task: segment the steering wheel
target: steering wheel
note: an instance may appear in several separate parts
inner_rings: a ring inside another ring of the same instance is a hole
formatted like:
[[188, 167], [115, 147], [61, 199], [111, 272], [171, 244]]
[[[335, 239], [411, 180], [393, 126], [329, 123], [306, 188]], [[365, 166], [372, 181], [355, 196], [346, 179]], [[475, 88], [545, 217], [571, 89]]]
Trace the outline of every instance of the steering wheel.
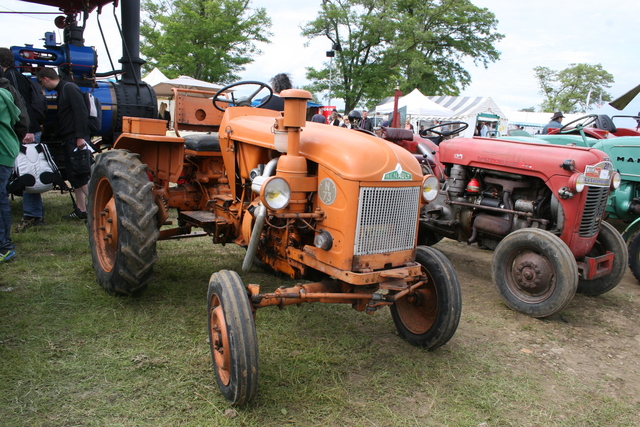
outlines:
[[[438, 124], [428, 128], [422, 131], [423, 133], [430, 132], [434, 133], [443, 138], [449, 136], [456, 135], [462, 132], [467, 129], [469, 125], [465, 122], [447, 122]], [[459, 125], [461, 126], [450, 131], [437, 131], [433, 129], [441, 128], [445, 126], [451, 126], [453, 125]]]
[[[568, 133], [574, 130], [580, 131], [584, 128], [594, 123], [598, 119], [598, 115], [594, 114], [590, 114], [579, 118], [572, 121], [564, 125], [558, 130], [557, 134], [564, 133]], [[576, 123], [577, 123], [573, 128], [569, 129], [567, 128]]]
[[[220, 111], [225, 112], [226, 108], [219, 107], [218, 102], [228, 104], [232, 103], [236, 105], [240, 103], [251, 106], [251, 102], [256, 95], [264, 89], [268, 89], [269, 95], [263, 98], [259, 104], [254, 108], [260, 108], [270, 101], [273, 96], [273, 91], [269, 85], [265, 83], [256, 81], [241, 81], [225, 86], [216, 92], [212, 99], [213, 106]], [[249, 96], [240, 100], [236, 100], [232, 91], [231, 94], [231, 99], [227, 98], [222, 98], [221, 95], [232, 88], [238, 87], [240, 86], [257, 86], [257, 89]]]

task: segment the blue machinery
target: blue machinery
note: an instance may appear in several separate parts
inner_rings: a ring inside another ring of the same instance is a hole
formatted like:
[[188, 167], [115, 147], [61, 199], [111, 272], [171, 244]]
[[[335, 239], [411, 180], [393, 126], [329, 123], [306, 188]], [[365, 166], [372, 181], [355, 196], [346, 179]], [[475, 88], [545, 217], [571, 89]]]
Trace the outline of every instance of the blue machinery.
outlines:
[[[30, 2], [58, 7], [66, 16], [59, 16], [54, 20], [57, 27], [63, 29], [63, 44], [57, 45], [54, 33], [46, 32], [44, 47], [40, 49], [30, 45], [11, 47], [15, 60], [15, 67], [34, 76], [41, 67], [55, 67], [62, 79], [75, 82], [83, 91], [90, 91], [102, 103], [102, 127], [99, 133], [103, 144], [110, 145], [122, 131], [122, 117], [127, 116], [134, 117], [157, 118], [157, 105], [155, 91], [141, 79], [140, 69], [143, 62], [139, 57], [139, 40], [140, 4], [139, 0], [126, 0], [121, 3], [123, 56], [119, 61], [122, 65], [122, 69], [98, 74], [97, 54], [92, 47], [84, 46], [83, 31], [88, 13], [97, 8], [100, 14], [103, 5], [113, 3], [117, 7], [118, 0], [29, 0]], [[55, 102], [55, 92], [49, 92], [47, 96], [50, 100], [48, 120], [55, 120], [56, 109]], [[78, 26], [76, 16], [83, 15], [83, 26]]]

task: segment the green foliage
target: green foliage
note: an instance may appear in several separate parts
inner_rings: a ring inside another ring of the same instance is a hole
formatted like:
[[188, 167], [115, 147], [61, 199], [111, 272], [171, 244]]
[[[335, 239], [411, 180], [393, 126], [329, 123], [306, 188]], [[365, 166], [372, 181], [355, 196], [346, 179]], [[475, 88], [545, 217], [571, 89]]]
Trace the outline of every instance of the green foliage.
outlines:
[[562, 111], [568, 113], [585, 113], [592, 105], [602, 101], [611, 101], [611, 95], [605, 91], [614, 81], [613, 75], [604, 70], [601, 65], [579, 64], [571, 63], [567, 69], [559, 71], [553, 70], [547, 67], [540, 66], [533, 68], [540, 88], [540, 94], [544, 95], [545, 99], [541, 106], [542, 111]]
[[465, 58], [473, 58], [474, 63], [485, 67], [499, 58], [499, 53], [493, 45], [504, 37], [495, 31], [497, 21], [494, 14], [487, 9], [474, 6], [469, 0], [389, 0], [383, 1], [361, 0], [323, 0], [318, 16], [303, 27], [303, 35], [309, 38], [327, 37], [336, 51], [335, 59], [324, 64], [324, 69], [308, 68], [307, 78], [313, 81], [314, 91], [328, 90], [330, 81], [334, 97], [343, 98], [347, 112], [362, 103], [371, 105], [391, 92], [397, 86], [406, 94], [417, 87], [424, 93], [456, 95], [472, 81], [470, 75], [461, 64]]
[[535, 107], [525, 107], [527, 108], [523, 108], [517, 111], [524, 112], [535, 112]]
[[239, 79], [237, 74], [261, 52], [256, 46], [254, 42], [269, 42], [271, 21], [264, 8], [253, 9], [249, 8], [251, 0], [144, 0], [142, 7], [148, 17], [141, 23], [141, 52], [147, 61], [144, 67], [147, 71], [157, 66], [169, 79], [184, 75], [211, 82], [224, 83]]

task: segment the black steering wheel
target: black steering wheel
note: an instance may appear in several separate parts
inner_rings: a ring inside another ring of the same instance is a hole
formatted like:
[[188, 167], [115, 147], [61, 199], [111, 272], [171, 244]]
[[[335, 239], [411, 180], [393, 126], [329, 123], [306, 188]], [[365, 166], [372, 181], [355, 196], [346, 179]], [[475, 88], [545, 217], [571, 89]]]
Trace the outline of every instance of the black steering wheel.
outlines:
[[[598, 119], [598, 115], [594, 114], [590, 114], [579, 118], [572, 121], [564, 125], [559, 129], [557, 133], [568, 133], [574, 130], [580, 131], [584, 128], [594, 123]], [[575, 125], [571, 129], [567, 129], [572, 126], [570, 125]]]
[[[443, 138], [449, 136], [456, 135], [462, 132], [468, 128], [468, 123], [464, 122], [456, 121], [458, 122], [450, 122], [440, 123], [436, 125], [430, 127], [420, 132], [423, 133], [432, 132]], [[450, 128], [454, 125], [461, 125], [457, 128], [449, 131], [439, 131], [433, 130], [447, 126]]]
[[[218, 102], [222, 103], [247, 106], [250, 106], [254, 97], [264, 89], [268, 89], [269, 95], [263, 98], [259, 104], [254, 108], [259, 108], [265, 105], [273, 97], [273, 90], [268, 84], [256, 81], [242, 81], [225, 86], [216, 92], [212, 99], [213, 106], [220, 111], [225, 112], [226, 108], [219, 107]], [[222, 98], [221, 95], [232, 88], [240, 86], [257, 86], [257, 89], [252, 94], [247, 97], [236, 100], [232, 91], [231, 94], [231, 98]]]

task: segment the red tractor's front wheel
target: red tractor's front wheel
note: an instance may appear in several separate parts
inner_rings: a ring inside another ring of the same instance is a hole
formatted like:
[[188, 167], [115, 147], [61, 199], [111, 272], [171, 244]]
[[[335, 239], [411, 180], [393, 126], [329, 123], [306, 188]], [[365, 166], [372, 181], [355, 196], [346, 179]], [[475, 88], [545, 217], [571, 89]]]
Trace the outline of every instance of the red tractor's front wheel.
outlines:
[[571, 301], [575, 294], [579, 279], [577, 264], [571, 250], [560, 238], [545, 230], [525, 228], [517, 230], [505, 237], [497, 246], [493, 256], [492, 269], [492, 276], [497, 289], [505, 304], [514, 310], [536, 318], [547, 317], [561, 310]]
[[235, 405], [243, 405], [250, 401], [256, 396], [258, 385], [258, 350], [256, 329], [247, 291], [240, 277], [234, 271], [222, 270], [211, 275], [208, 291], [208, 324], [210, 349], [219, 389], [225, 398]]
[[399, 334], [411, 344], [430, 350], [434, 350], [448, 342], [454, 334], [459, 323], [462, 307], [460, 287], [455, 270], [448, 259], [440, 252], [433, 248], [425, 246], [418, 246], [415, 260], [422, 265], [426, 278], [423, 285], [413, 292], [398, 300], [391, 306], [391, 314]]
[[88, 229], [93, 265], [99, 284], [109, 292], [128, 295], [144, 290], [152, 276], [152, 268], [157, 259], [156, 244], [159, 236], [156, 215], [158, 209], [154, 202], [152, 193], [153, 183], [149, 181], [145, 165], [141, 163], [137, 155], [121, 150], [112, 150], [99, 155], [93, 169], [89, 187], [88, 210]]

